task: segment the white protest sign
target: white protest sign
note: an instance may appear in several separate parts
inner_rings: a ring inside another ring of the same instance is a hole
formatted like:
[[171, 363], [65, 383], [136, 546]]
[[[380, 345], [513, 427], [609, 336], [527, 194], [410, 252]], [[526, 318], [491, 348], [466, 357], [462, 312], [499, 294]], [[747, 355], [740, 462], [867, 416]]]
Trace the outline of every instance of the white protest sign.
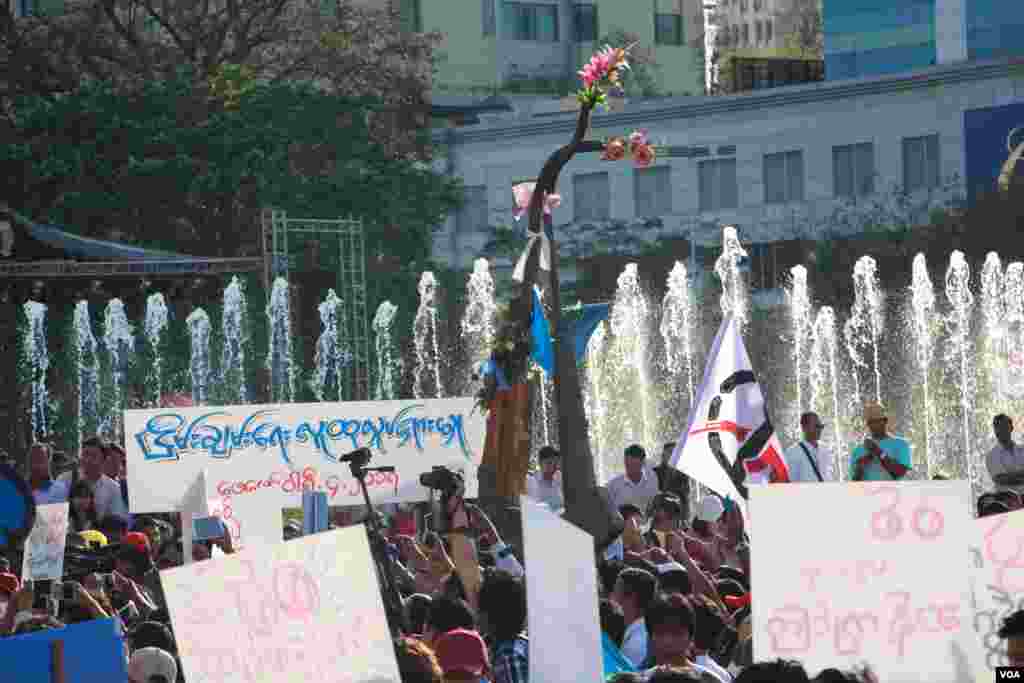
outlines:
[[997, 636], [1004, 619], [1012, 613], [1024, 608], [1024, 510], [974, 520], [975, 534], [970, 550], [971, 565], [973, 572], [972, 592], [974, 623], [980, 645], [983, 666], [978, 679], [995, 680], [994, 667], [1008, 665], [1005, 642]]
[[162, 582], [186, 680], [192, 683], [278, 683], [314, 681], [321, 683], [393, 683], [400, 679], [365, 529], [360, 526], [310, 536], [161, 572]]
[[326, 491], [332, 506], [363, 505], [362, 493], [346, 462], [339, 461], [346, 454], [362, 447], [373, 451], [371, 466], [395, 466], [395, 473], [370, 472], [366, 478], [371, 498], [378, 503], [427, 500], [429, 491], [419, 484], [419, 476], [439, 465], [464, 473], [468, 498], [477, 495], [476, 471], [481, 459], [486, 430], [486, 418], [475, 405], [474, 398], [397, 401], [226, 406], [124, 411], [130, 502], [132, 512], [178, 511], [183, 494], [204, 467], [218, 495], [254, 495], [279, 507], [298, 507], [303, 490]]
[[222, 498], [210, 498], [210, 515], [222, 518], [231, 536], [232, 544], [235, 551], [241, 551], [251, 547], [283, 542], [283, 521], [282, 510], [272, 505], [268, 505], [257, 497], [251, 496], [242, 496], [230, 497], [226, 496]]
[[63, 574], [64, 557], [68, 525], [69, 503], [56, 503], [37, 506], [35, 523], [26, 543], [23, 557], [22, 580], [60, 580]]
[[603, 658], [598, 606], [598, 590], [593, 537], [577, 528], [531, 498], [522, 495], [520, 502], [522, 513], [528, 608], [528, 632], [530, 636], [530, 682], [535, 683], [562, 683], [566, 681], [599, 681], [603, 679]]
[[757, 520], [757, 534], [751, 536], [754, 660], [799, 659], [814, 674], [826, 667], [849, 668], [868, 662], [881, 680], [899, 683], [973, 681], [980, 654], [971, 619], [969, 574], [964, 557], [972, 531], [967, 483], [960, 481], [774, 484], [750, 488], [750, 515]]

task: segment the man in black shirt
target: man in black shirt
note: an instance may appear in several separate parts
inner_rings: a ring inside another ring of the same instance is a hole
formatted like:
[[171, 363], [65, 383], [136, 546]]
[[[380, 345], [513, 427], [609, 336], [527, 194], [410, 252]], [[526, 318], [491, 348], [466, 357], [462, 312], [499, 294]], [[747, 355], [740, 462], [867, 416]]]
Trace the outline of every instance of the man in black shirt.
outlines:
[[681, 504], [684, 521], [688, 519], [690, 482], [689, 478], [681, 472], [673, 467], [669, 463], [676, 446], [676, 442], [671, 442], [664, 445], [661, 455], [661, 464], [653, 468], [658, 479], [659, 491], [663, 493], [670, 493], [678, 497]]

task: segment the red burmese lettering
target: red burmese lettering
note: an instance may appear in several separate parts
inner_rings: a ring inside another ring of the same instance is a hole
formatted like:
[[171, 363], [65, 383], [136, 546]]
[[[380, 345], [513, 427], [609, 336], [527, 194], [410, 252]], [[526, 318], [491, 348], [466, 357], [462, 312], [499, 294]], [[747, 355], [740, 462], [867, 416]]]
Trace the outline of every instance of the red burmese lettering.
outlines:
[[874, 491], [869, 495], [876, 496], [885, 496], [892, 502], [872, 514], [871, 523], [872, 534], [876, 539], [886, 541], [894, 540], [902, 533], [903, 527], [902, 519], [896, 511], [900, 499], [898, 490], [890, 488], [882, 488]]
[[933, 540], [943, 535], [944, 527], [944, 518], [941, 512], [929, 507], [923, 503], [915, 509], [913, 516], [913, 528], [916, 534], [923, 540]]
[[816, 589], [816, 580], [824, 573], [822, 568], [818, 567], [805, 567], [800, 570], [801, 575], [807, 578], [809, 592], [814, 592]]
[[878, 628], [878, 620], [877, 616], [869, 612], [849, 614], [836, 619], [835, 636], [835, 650], [838, 655], [861, 655], [865, 634], [869, 628], [876, 633]]
[[818, 602], [818, 614], [812, 618], [812, 628], [814, 637], [823, 637], [827, 638], [830, 634], [832, 630], [832, 626], [831, 611], [829, 605], [824, 601]]
[[960, 614], [959, 615], [960, 604], [946, 604], [939, 607], [938, 623], [944, 631], [956, 631], [960, 629], [961, 625]]
[[792, 604], [784, 607], [776, 609], [773, 617], [768, 620], [767, 628], [772, 644], [773, 651], [778, 654], [790, 654], [805, 653], [809, 651], [811, 646], [811, 640], [810, 617], [807, 609]]

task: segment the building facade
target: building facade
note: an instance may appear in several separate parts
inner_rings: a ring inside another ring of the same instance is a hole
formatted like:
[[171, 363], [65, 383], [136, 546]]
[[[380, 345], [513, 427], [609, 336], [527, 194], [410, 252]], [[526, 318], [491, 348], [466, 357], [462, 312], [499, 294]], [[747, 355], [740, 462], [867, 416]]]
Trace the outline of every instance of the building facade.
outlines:
[[[828, 82], [779, 88], [750, 94], [680, 101], [654, 106], [631, 105], [622, 112], [594, 116], [591, 140], [645, 128], [658, 144], [673, 146], [673, 157], [661, 157], [649, 168], [637, 169], [628, 162], [602, 162], [597, 154], [578, 155], [560, 175], [561, 205], [554, 215], [564, 258], [581, 259], [603, 253], [634, 254], [652, 249], [665, 240], [683, 240], [711, 248], [720, 243], [722, 225], [738, 225], [743, 242], [764, 245], [790, 240], [812, 240], [854, 235], [876, 220], [878, 202], [904, 207], [908, 223], [925, 222], [931, 210], [963, 196], [968, 169], [965, 145], [965, 122], [973, 111], [994, 107], [1012, 109], [1024, 101], [1023, 59], [964, 63], [867, 81]], [[547, 155], [570, 138], [576, 116], [565, 114], [536, 120], [498, 120], [453, 131], [448, 140], [449, 168], [466, 183], [466, 205], [448, 221], [435, 241], [436, 258], [463, 269], [479, 256], [493, 256], [493, 248], [511, 235], [521, 241], [522, 226], [513, 221], [512, 184], [536, 176]], [[564, 278], [572, 280], [572, 267], [565, 267]], [[1007, 130], [989, 134], [1005, 139]], [[1002, 121], [1009, 126], [1013, 110]]]

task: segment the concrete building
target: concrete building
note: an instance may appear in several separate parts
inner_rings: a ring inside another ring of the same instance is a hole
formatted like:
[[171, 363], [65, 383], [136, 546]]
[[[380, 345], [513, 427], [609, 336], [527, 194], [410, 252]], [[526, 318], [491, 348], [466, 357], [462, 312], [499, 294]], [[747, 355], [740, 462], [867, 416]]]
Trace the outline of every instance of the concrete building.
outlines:
[[937, 64], [950, 64], [966, 59], [985, 59], [1024, 53], [1024, 3], [1011, 0], [904, 0], [895, 3], [887, 0], [826, 0], [824, 7], [824, 24], [826, 77], [830, 80], [901, 72]]
[[[1014, 125], [1024, 126], [1024, 59], [970, 61], [885, 77], [784, 87], [745, 95], [681, 99], [655, 104], [629, 104], [623, 112], [595, 115], [590, 139], [600, 139], [645, 128], [657, 143], [676, 147], [673, 158], [660, 157], [652, 167], [637, 170], [628, 162], [602, 162], [597, 154], [578, 155], [562, 173], [558, 189], [563, 202], [554, 215], [563, 256], [572, 262], [602, 254], [635, 254], [657, 248], [660, 242], [683, 239], [710, 249], [720, 244], [722, 224], [738, 225], [743, 241], [763, 250], [786, 240], [819, 239], [855, 234], [876, 218], [874, 201], [907, 196], [912, 201], [900, 203], [921, 214], [906, 217], [910, 221], [926, 219], [929, 210], [963, 195], [967, 169], [966, 119], [993, 106], [1002, 113], [997, 127], [986, 114], [971, 129], [983, 133], [985, 152], [972, 166], [971, 176], [993, 172], [984, 182], [992, 184], [1006, 150], [1006, 136]], [[512, 183], [536, 176], [546, 156], [570, 139], [576, 115], [565, 113], [542, 116], [501, 118], [449, 131], [447, 168], [466, 182], [467, 202], [435, 239], [436, 258], [466, 269], [477, 256], [495, 256], [494, 248], [503, 242], [521, 247], [523, 226], [513, 221]], [[781, 272], [763, 274], [766, 287], [777, 280]], [[495, 260], [498, 267], [511, 265], [510, 255]], [[573, 280], [572, 266], [566, 265], [562, 277]]]

